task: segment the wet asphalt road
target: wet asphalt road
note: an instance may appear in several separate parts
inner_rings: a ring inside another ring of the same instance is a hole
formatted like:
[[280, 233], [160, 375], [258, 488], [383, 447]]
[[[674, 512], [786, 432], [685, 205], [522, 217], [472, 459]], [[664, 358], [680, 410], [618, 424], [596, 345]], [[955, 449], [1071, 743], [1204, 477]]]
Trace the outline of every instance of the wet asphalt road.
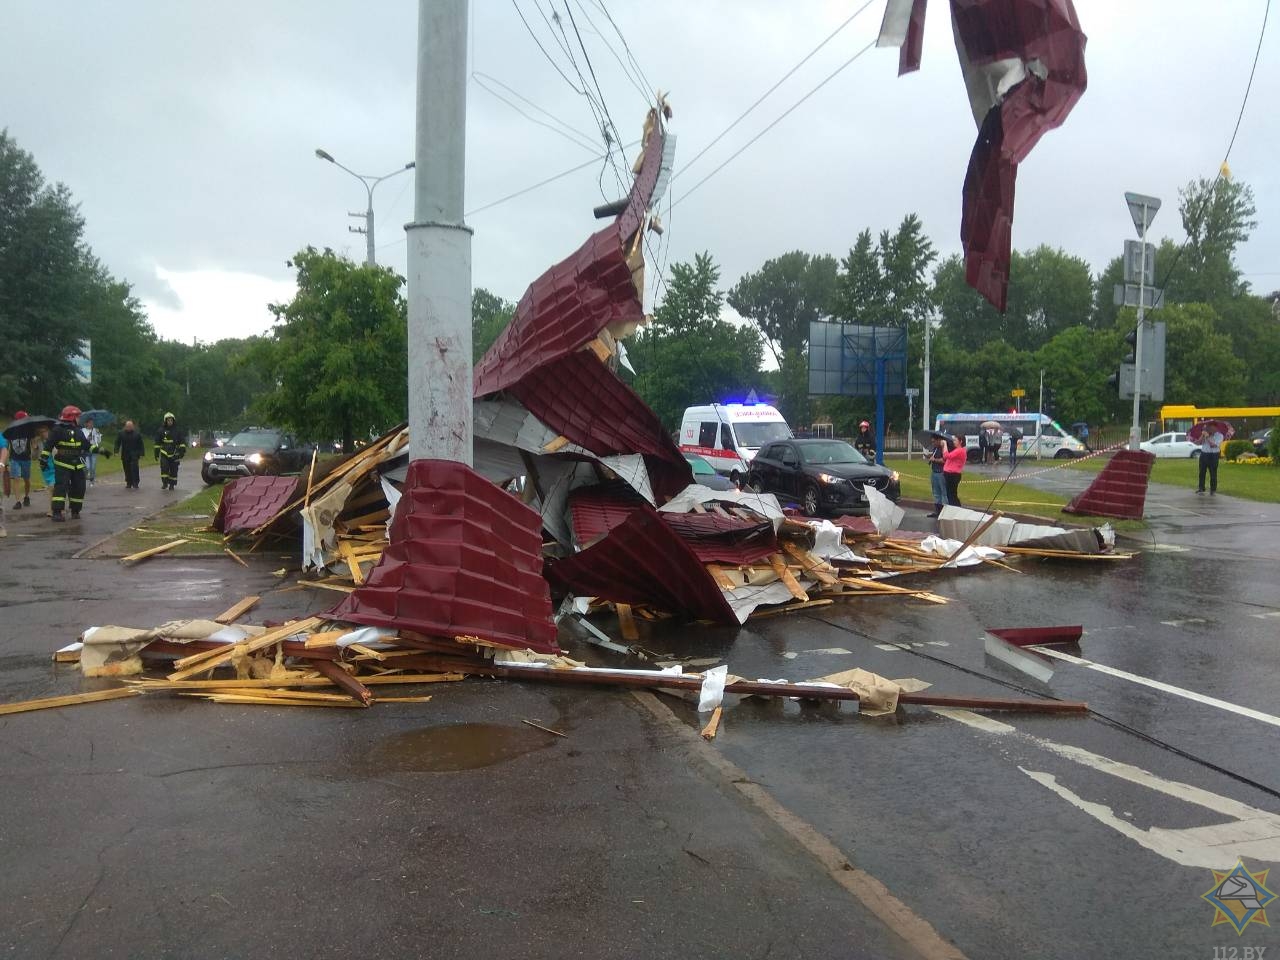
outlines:
[[[689, 747], [626, 694], [474, 682], [431, 687], [432, 701], [356, 711], [255, 708], [147, 698], [0, 718], [0, 844], [7, 866], [0, 874], [0, 946], [14, 956], [327, 956], [339, 954], [465, 956], [914, 956], [905, 943]], [[860, 599], [733, 630], [642, 626], [646, 647], [683, 656], [724, 656], [739, 676], [806, 679], [854, 666], [932, 682], [938, 692], [1007, 695], [1023, 690], [1090, 701], [1092, 717], [951, 714], [911, 707], [890, 718], [859, 718], [854, 710], [749, 700], [732, 705], [714, 747], [969, 957], [1214, 957], [1214, 946], [1280, 946], [1269, 928], [1211, 928], [1214, 909], [1198, 898], [1240, 854], [1255, 871], [1280, 861], [1280, 787], [1276, 679], [1280, 674], [1280, 509], [1153, 488], [1157, 516], [1146, 548], [1129, 564], [1023, 564], [1023, 575], [988, 567], [930, 578], [929, 587], [955, 603]], [[79, 531], [10, 515], [0, 583], [0, 701], [92, 689], [74, 670], [49, 664], [49, 652], [96, 622], [149, 626], [177, 616], [213, 615], [247, 592], [267, 592], [254, 617], [319, 612], [333, 601], [310, 591], [278, 592], [272, 556], [245, 570], [228, 560], [159, 560], [126, 571], [110, 560], [70, 560], [71, 554], [165, 502], [149, 485], [137, 494], [97, 487]], [[1078, 656], [1131, 678], [1064, 661], [1043, 685], [983, 654], [984, 627], [1084, 624]], [[522, 716], [567, 732], [563, 740], [519, 724]], [[690, 728], [699, 721], [686, 703], [663, 698]], [[910, 510], [907, 526], [929, 523]]]

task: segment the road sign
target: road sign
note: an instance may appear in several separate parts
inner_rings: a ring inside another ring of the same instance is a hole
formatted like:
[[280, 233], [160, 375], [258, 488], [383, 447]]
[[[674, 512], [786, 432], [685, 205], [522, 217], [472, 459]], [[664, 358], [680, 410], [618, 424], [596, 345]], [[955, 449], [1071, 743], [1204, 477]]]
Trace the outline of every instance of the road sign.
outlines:
[[[1142, 340], [1141, 400], [1164, 401], [1165, 375], [1165, 343], [1166, 325], [1162, 322], [1145, 322], [1139, 326], [1138, 333]], [[1132, 399], [1134, 395], [1136, 368], [1134, 363], [1126, 362], [1121, 364], [1119, 372], [1119, 396], [1123, 399]]]
[[1161, 201], [1157, 198], [1130, 192], [1125, 192], [1125, 198], [1138, 234], [1140, 239], [1144, 237], [1144, 227], [1149, 227], [1161, 205]]
[[[1150, 243], [1145, 244], [1146, 252], [1145, 263], [1143, 259], [1143, 251], [1144, 245], [1140, 241], [1126, 240], [1124, 247], [1124, 282], [1131, 284], [1143, 283], [1147, 286], [1154, 286], [1155, 245]], [[1145, 279], [1141, 278], [1145, 267]]]
[[[1134, 282], [1127, 284], [1115, 284], [1113, 290], [1113, 299], [1114, 305], [1119, 306], [1138, 307], [1140, 286]], [[1150, 286], [1141, 287], [1143, 306], [1147, 309], [1156, 309], [1163, 305], [1163, 289]]]
[[913, 387], [908, 387], [905, 391], [905, 395], [909, 398], [914, 398], [918, 397], [920, 393], [920, 389]]
[[1010, 391], [1010, 396], [1014, 398], [1021, 398], [1026, 396], [1026, 392], [1024, 388], [1015, 388]]

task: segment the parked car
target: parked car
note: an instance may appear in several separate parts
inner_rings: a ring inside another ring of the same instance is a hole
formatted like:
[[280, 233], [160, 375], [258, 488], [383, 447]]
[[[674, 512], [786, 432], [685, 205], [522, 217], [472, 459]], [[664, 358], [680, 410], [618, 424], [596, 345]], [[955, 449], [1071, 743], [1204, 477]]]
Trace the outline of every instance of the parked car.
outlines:
[[713, 490], [720, 491], [736, 489], [731, 480], [717, 473], [706, 459], [698, 455], [685, 452], [683, 456], [692, 469], [694, 482]]
[[1187, 439], [1187, 434], [1180, 432], [1167, 432], [1140, 443], [1140, 449], [1154, 454], [1157, 458], [1198, 457], [1200, 452], [1200, 446]]
[[836, 512], [866, 509], [863, 485], [869, 484], [895, 503], [900, 497], [899, 473], [869, 461], [846, 441], [827, 439], [792, 439], [771, 443], [761, 448], [752, 461], [747, 481], [748, 488], [797, 501], [806, 515], [816, 516], [825, 511]]
[[1250, 438], [1256, 456], [1268, 456], [1269, 441], [1274, 428], [1266, 428], [1252, 434]]
[[280, 475], [303, 470], [309, 463], [312, 451], [310, 446], [299, 445], [291, 435], [280, 430], [269, 428], [250, 428], [241, 431], [228, 439], [225, 444], [208, 450], [203, 456], [201, 475], [206, 484], [219, 483], [226, 479], [255, 475]]

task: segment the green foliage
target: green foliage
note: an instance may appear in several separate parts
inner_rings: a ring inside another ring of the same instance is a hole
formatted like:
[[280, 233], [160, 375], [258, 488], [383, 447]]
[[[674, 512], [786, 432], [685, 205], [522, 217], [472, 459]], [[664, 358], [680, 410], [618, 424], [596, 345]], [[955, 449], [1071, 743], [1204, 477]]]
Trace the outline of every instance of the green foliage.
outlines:
[[0, 383], [0, 407], [11, 410], [20, 405], [34, 410], [55, 409], [70, 399], [87, 399], [75, 380], [68, 359], [86, 333], [81, 307], [84, 298], [86, 251], [82, 242], [83, 220], [69, 190], [63, 184], [47, 185], [32, 155], [18, 147], [6, 130], [0, 130], [0, 343], [4, 343], [5, 361]]
[[1254, 451], [1252, 442], [1245, 437], [1244, 439], [1234, 439], [1224, 442], [1221, 449], [1221, 456], [1223, 460], [1234, 460], [1242, 454], [1253, 455]]
[[1268, 441], [1268, 455], [1273, 459], [1273, 465], [1280, 467], [1280, 418], [1277, 418], [1272, 425], [1273, 429]]
[[388, 268], [357, 264], [330, 251], [306, 247], [293, 258], [299, 290], [291, 302], [269, 306], [278, 321], [270, 337], [253, 345], [249, 357], [266, 382], [276, 385], [257, 399], [252, 408], [265, 422], [289, 428], [310, 440], [341, 436], [345, 450], [351, 450], [354, 437], [382, 431], [405, 419], [407, 408], [407, 308], [400, 290], [404, 280]]
[[1176, 287], [1166, 295], [1173, 295], [1178, 301], [1211, 303], [1248, 292], [1234, 263], [1235, 248], [1246, 241], [1257, 225], [1252, 189], [1246, 184], [1222, 176], [1211, 180], [1202, 178], [1190, 183], [1179, 191], [1180, 200], [1179, 209], [1187, 241], [1175, 274], [1170, 278]]
[[830, 315], [835, 296], [837, 267], [834, 257], [794, 251], [768, 261], [755, 273], [745, 275], [727, 294], [728, 303], [744, 317], [754, 321], [770, 342], [771, 348], [776, 344], [775, 356], [781, 364], [781, 353], [802, 355], [808, 340], [810, 323]]
[[[1217, 332], [1219, 319], [1215, 310], [1205, 303], [1171, 304], [1160, 310], [1158, 318], [1166, 323], [1165, 396], [1167, 401], [1205, 406], [1237, 405], [1243, 402], [1246, 365], [1233, 354], [1230, 336]], [[1117, 329], [1122, 335], [1136, 326], [1136, 311], [1127, 307], [1117, 316]]]
[[482, 288], [476, 288], [472, 295], [472, 317], [473, 363], [478, 362], [506, 328], [514, 316], [515, 305]]
[[633, 387], [669, 429], [677, 429], [685, 407], [718, 401], [758, 385], [763, 348], [756, 330], [719, 319], [724, 295], [718, 288], [719, 270], [709, 254], [701, 252], [692, 263], [673, 264], [662, 302], [655, 310], [653, 321], [641, 331], [628, 351], [638, 371]]
[[[1114, 369], [1123, 351], [1122, 333], [1118, 330], [1096, 331], [1079, 324], [1061, 332], [1034, 353], [1034, 365], [1045, 372], [1045, 387], [1053, 390], [1056, 400], [1054, 417], [1065, 424], [1080, 421], [1097, 425], [1112, 420], [1120, 411], [1120, 402], [1115, 394], [1106, 387], [1105, 380]], [[1032, 409], [1037, 401], [1032, 389], [1039, 385], [1033, 380], [1027, 386]]]
[[913, 212], [904, 217], [896, 232], [883, 231], [877, 244], [873, 246], [869, 229], [860, 233], [849, 253], [841, 262], [833, 308], [835, 318], [846, 323], [917, 328], [932, 312], [928, 268], [938, 256], [931, 242], [924, 234], [921, 222]]
[[973, 351], [989, 341], [999, 339], [1020, 350], [1036, 350], [1067, 328], [1093, 322], [1095, 289], [1088, 263], [1061, 250], [1043, 245], [1031, 251], [1012, 253], [1007, 311], [1002, 315], [966, 283], [963, 259], [957, 254], [940, 263], [934, 274], [933, 296], [940, 316], [941, 329], [955, 346]]

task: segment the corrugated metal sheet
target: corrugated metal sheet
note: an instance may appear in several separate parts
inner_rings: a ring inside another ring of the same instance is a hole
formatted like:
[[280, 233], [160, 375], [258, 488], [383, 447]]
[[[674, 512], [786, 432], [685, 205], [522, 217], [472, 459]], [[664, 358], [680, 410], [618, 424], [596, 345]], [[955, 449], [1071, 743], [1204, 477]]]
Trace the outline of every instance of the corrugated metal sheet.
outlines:
[[305, 484], [305, 480], [297, 477], [255, 476], [235, 479], [226, 484], [213, 523], [213, 527], [224, 534], [254, 529], [266, 523], [301, 495], [303, 491], [299, 484]]
[[558, 651], [547, 583], [541, 575], [541, 521], [536, 513], [465, 465], [449, 461], [421, 460], [410, 463], [404, 489], [391, 524], [391, 543], [362, 585], [329, 612], [328, 617], [362, 624], [407, 629], [446, 638], [470, 634], [497, 644], [543, 652]]

